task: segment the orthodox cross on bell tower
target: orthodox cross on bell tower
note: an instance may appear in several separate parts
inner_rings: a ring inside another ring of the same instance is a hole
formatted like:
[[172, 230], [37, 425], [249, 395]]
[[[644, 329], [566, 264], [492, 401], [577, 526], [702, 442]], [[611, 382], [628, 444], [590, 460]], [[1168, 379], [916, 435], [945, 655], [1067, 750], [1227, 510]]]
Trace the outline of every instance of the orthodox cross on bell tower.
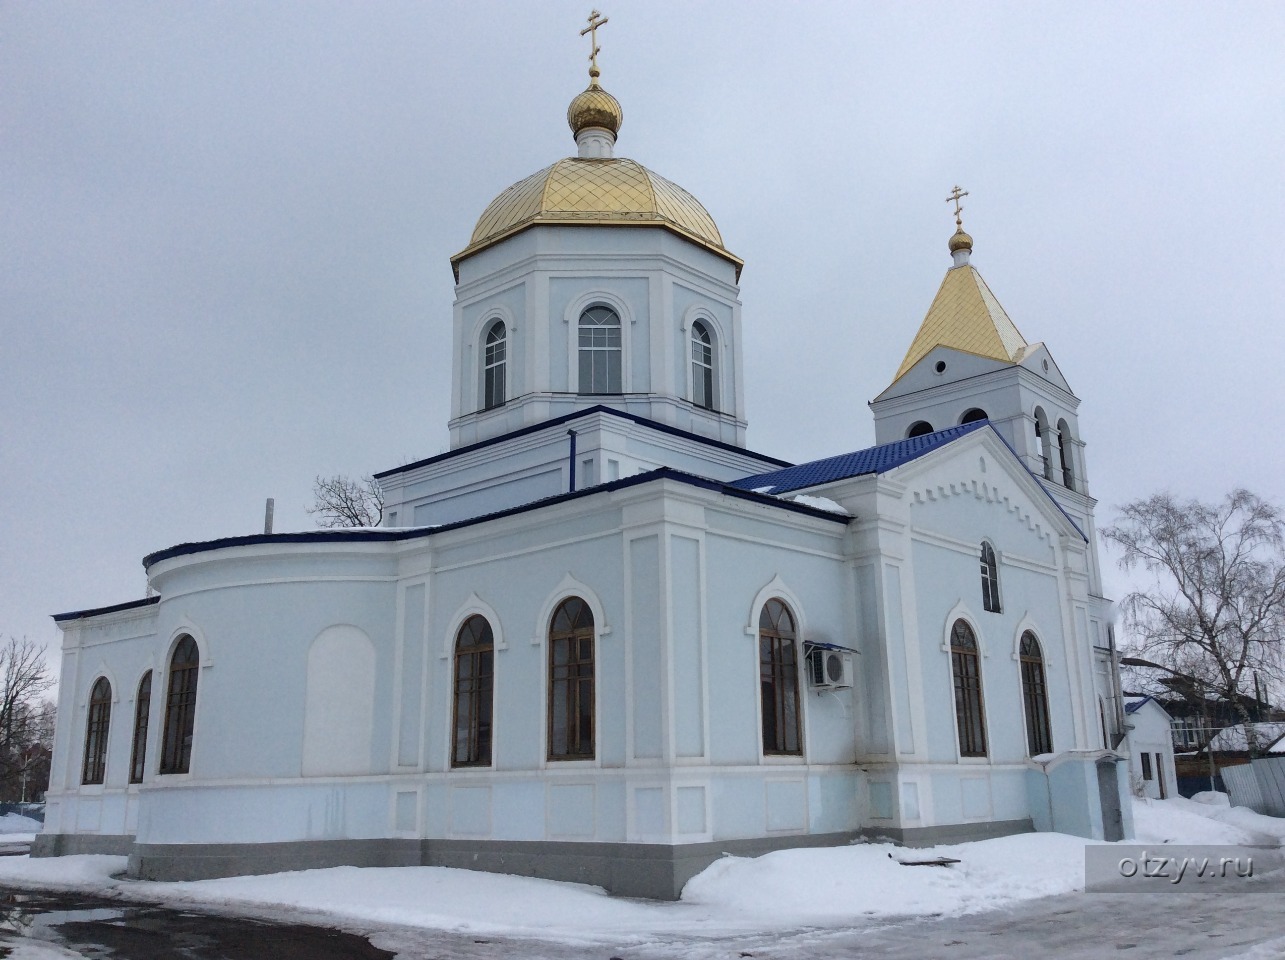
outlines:
[[969, 195], [968, 191], [963, 191], [960, 186], [955, 185], [950, 196], [946, 198], [946, 202], [954, 202], [955, 206], [955, 215], [957, 228], [962, 229], [962, 221], [961, 216], [962, 206], [960, 202], [962, 198]]
[[592, 10], [588, 18], [589, 25], [580, 31], [581, 36], [589, 34], [591, 38], [591, 51], [590, 58], [591, 64], [589, 72], [591, 78], [596, 78], [601, 75], [595, 58], [600, 51], [596, 41], [596, 29], [608, 23], [608, 18], [602, 16], [598, 10]]

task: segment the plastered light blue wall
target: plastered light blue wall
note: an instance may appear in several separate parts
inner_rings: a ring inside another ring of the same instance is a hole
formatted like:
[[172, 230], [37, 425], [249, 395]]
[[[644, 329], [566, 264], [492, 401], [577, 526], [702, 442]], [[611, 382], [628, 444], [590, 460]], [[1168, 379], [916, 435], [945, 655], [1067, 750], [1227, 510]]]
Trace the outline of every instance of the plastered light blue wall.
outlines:
[[[136, 675], [150, 655], [159, 664], [177, 632], [190, 629], [203, 647], [192, 776], [180, 780], [151, 777], [142, 792], [141, 842], [179, 836], [173, 817], [184, 800], [216, 786], [221, 813], [202, 827], [201, 838], [245, 842], [236, 820], [279, 802], [293, 804], [291, 816], [256, 827], [255, 839], [299, 839], [343, 835], [678, 841], [856, 829], [874, 819], [875, 794], [853, 763], [887, 724], [878, 699], [884, 689], [881, 651], [901, 665], [890, 684], [894, 697], [921, 688], [932, 760], [956, 764], [948, 657], [940, 650], [948, 604], [980, 590], [976, 556], [935, 542], [913, 543], [907, 592], [920, 632], [904, 637], [879, 614], [903, 609], [885, 563], [882, 588], [874, 564], [851, 567], [847, 526], [664, 480], [411, 540], [333, 548], [307, 543], [220, 550], [164, 562], [153, 576], [165, 599], [158, 605], [155, 638], [120, 643]], [[984, 663], [992, 762], [934, 771], [903, 764], [894, 817], [909, 825], [1025, 818], [1028, 812], [1017, 666], [1010, 653], [1015, 619]], [[349, 624], [371, 638], [376, 660], [371, 774], [366, 777], [300, 778], [308, 651], [318, 635], [336, 623]], [[756, 632], [759, 603], [775, 594], [791, 605], [804, 640], [820, 640], [858, 649], [857, 687], [819, 694], [799, 675], [804, 759], [762, 757]], [[558, 598], [574, 593], [592, 600], [597, 626], [596, 752], [592, 762], [548, 762], [545, 744], [548, 619]], [[453, 635], [469, 610], [484, 610], [496, 631], [494, 770], [450, 769]], [[1005, 584], [1041, 603], [1058, 603], [1039, 592], [1047, 577], [1036, 569]], [[118, 715], [113, 724], [113, 771], [129, 735]], [[904, 644], [918, 642], [918, 665], [912, 675]], [[280, 736], [258, 748], [265, 725]], [[1015, 523], [1014, 543], [1035, 534]], [[82, 676], [76, 687], [83, 698], [93, 677]], [[930, 614], [940, 622], [929, 634], [923, 627]], [[1015, 715], [1006, 728], [994, 711]], [[92, 797], [104, 818], [109, 801]], [[70, 750], [84, 749], [81, 730]]]

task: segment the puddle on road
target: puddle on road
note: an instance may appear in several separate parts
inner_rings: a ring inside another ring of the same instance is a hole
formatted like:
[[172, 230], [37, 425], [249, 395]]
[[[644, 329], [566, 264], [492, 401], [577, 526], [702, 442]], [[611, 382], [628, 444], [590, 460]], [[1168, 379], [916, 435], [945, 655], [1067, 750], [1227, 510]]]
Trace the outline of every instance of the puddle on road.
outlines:
[[0, 889], [0, 958], [7, 957], [16, 943], [47, 944], [93, 960], [171, 960], [177, 956], [197, 960], [393, 960], [394, 954], [377, 948], [361, 937], [330, 929], [165, 908], [154, 904], [133, 904], [74, 894], [19, 892]]

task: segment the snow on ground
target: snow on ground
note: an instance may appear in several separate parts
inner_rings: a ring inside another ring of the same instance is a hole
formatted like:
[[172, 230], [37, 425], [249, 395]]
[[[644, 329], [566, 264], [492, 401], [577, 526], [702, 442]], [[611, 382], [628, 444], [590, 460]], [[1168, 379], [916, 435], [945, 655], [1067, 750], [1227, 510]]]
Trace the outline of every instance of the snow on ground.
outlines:
[[[911, 915], [961, 915], [1082, 889], [1085, 839], [1058, 834], [1034, 833], [914, 851], [881, 842], [779, 851], [755, 858], [723, 857], [689, 882], [679, 903], [616, 899], [591, 886], [435, 867], [373, 868], [348, 867], [181, 883], [137, 882], [113, 878], [127, 866], [124, 857], [76, 856], [46, 859], [0, 858], [0, 885], [91, 890], [132, 899], [222, 907], [249, 913], [308, 913], [347, 927], [388, 924], [499, 936], [525, 937], [581, 944], [621, 941], [623, 933], [640, 943], [664, 937], [716, 937], [822, 927], [851, 927], [869, 919]], [[1259, 816], [1248, 810], [1175, 799], [1135, 802], [1136, 842], [1146, 843], [1255, 843], [1270, 837], [1285, 838], [1285, 820]], [[959, 859], [951, 866], [902, 866], [896, 859], [928, 859], [940, 856]]]
[[0, 835], [3, 835], [3, 839], [9, 841], [16, 839], [13, 835], [19, 835], [26, 836], [28, 840], [34, 838], [34, 834], [40, 832], [43, 828], [43, 822], [14, 813], [10, 813], [0, 816]]
[[55, 944], [25, 939], [20, 939], [6, 942], [4, 947], [11, 952], [4, 955], [8, 960], [70, 960], [84, 960], [84, 954], [63, 948]]
[[1255, 844], [1274, 838], [1279, 841], [1285, 840], [1285, 819], [1265, 816], [1243, 807], [1230, 807], [1216, 801], [1210, 796], [1200, 800], [1177, 798], [1162, 800], [1134, 800], [1135, 839], [1140, 843]]

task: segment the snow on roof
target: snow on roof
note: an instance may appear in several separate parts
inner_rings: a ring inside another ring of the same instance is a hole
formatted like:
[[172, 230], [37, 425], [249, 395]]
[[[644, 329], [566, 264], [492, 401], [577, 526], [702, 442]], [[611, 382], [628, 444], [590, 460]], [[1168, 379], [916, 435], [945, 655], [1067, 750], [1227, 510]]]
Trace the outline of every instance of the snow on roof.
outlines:
[[847, 516], [853, 515], [847, 509], [835, 501], [828, 498], [801, 494], [788, 498], [794, 502], [830, 512]]
[[[1211, 739], [1209, 747], [1215, 752], [1224, 751], [1231, 752], [1248, 751], [1248, 747], [1245, 724], [1238, 724], [1221, 730]], [[1257, 747], [1260, 751], [1271, 745], [1273, 749], [1268, 752], [1278, 752], [1273, 748], [1281, 745], [1276, 742], [1285, 737], [1285, 722], [1261, 722], [1249, 724], [1253, 729]]]

